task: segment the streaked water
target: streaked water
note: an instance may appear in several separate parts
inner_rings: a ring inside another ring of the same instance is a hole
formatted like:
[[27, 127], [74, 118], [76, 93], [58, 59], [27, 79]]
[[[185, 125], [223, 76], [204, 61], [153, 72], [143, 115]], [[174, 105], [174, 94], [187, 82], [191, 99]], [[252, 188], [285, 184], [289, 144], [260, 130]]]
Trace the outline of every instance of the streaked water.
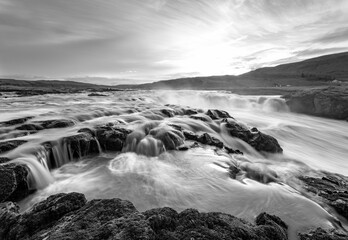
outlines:
[[[36, 116], [30, 121], [67, 118], [75, 121], [76, 125], [70, 128], [44, 130], [32, 135], [19, 137], [30, 141], [6, 155], [18, 162], [26, 163], [32, 171], [34, 176], [33, 182], [40, 190], [20, 203], [24, 209], [54, 193], [76, 191], [86, 194], [88, 199], [117, 197], [131, 200], [140, 211], [156, 207], [169, 206], [179, 210], [191, 207], [204, 211], [217, 211], [226, 212], [252, 221], [262, 211], [278, 215], [290, 226], [289, 231], [291, 238], [295, 238], [297, 232], [314, 226], [331, 227], [334, 223], [334, 218], [320, 206], [309, 199], [301, 195], [302, 186], [296, 177], [302, 175], [318, 175], [318, 169], [348, 175], [348, 143], [347, 122], [295, 114], [289, 112], [283, 100], [276, 96], [243, 96], [233, 95], [226, 92], [172, 91], [157, 92], [147, 91], [109, 93], [108, 97], [89, 97], [85, 94], [55, 95], [48, 95], [18, 98], [12, 97], [2, 99], [0, 121], [29, 116]], [[165, 104], [172, 104], [205, 110], [209, 108], [225, 110], [240, 122], [273, 136], [277, 139], [284, 150], [284, 154], [272, 154], [265, 156], [258, 153], [243, 141], [230, 137], [223, 128], [214, 122], [204, 122], [183, 116], [165, 118], [158, 113], [159, 109], [168, 108]], [[122, 153], [105, 153], [76, 162], [71, 162], [67, 158], [66, 147], [59, 145], [58, 139], [74, 134], [79, 128], [115, 122], [134, 130]], [[165, 151], [160, 140], [144, 135], [147, 130], [166, 129], [167, 124], [174, 124], [196, 132], [207, 132], [223, 141], [228, 146], [242, 150], [244, 155], [231, 155], [216, 151], [211, 147], [195, 148], [185, 152]], [[238, 165], [265, 174], [276, 171], [279, 181], [264, 184], [243, 176], [236, 180], [229, 177], [228, 170], [229, 165]], [[40, 144], [46, 141], [57, 141], [55, 153], [63, 166], [50, 172], [45, 166], [45, 155]], [[14, 137], [16, 133], [11, 127], [2, 127], [0, 135], [2, 139]]]

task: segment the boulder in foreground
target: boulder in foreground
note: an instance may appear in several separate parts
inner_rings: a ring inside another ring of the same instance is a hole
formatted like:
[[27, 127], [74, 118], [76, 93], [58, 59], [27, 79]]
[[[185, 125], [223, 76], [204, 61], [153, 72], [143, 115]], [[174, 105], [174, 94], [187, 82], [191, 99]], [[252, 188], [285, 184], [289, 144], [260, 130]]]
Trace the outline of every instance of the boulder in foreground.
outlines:
[[287, 240], [287, 226], [280, 218], [264, 213], [260, 214], [256, 219], [256, 223], [252, 224], [228, 214], [215, 212], [201, 213], [194, 209], [188, 209], [179, 213], [169, 207], [152, 209], [142, 213], [137, 210], [131, 202], [119, 199], [100, 199], [87, 202], [83, 194], [77, 193], [61, 193], [52, 196], [34, 206], [27, 212], [20, 215], [14, 203], [5, 203], [0, 209], [0, 222], [6, 222], [0, 225], [0, 239], [9, 240], [26, 239], [30, 240], [45, 239], [70, 239], [146, 239], [150, 240], [171, 239], [218, 239], [273, 240]]

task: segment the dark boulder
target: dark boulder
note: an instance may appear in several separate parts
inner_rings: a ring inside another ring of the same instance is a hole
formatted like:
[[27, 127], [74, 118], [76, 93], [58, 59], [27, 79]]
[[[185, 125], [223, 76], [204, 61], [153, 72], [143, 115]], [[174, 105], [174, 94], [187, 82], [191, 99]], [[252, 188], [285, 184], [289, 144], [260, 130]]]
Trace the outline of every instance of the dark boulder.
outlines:
[[227, 132], [232, 136], [240, 139], [246, 142], [252, 146], [252, 147], [258, 151], [260, 151], [272, 153], [282, 153], [283, 151], [277, 140], [273, 137], [269, 135], [263, 133], [259, 131], [258, 130], [257, 128], [253, 128], [250, 130], [245, 126], [231, 119], [223, 119], [222, 123]]
[[75, 122], [71, 120], [67, 119], [60, 119], [56, 120], [48, 120], [39, 122], [35, 122], [35, 123], [39, 123], [44, 129], [59, 128], [64, 128], [69, 127], [75, 125]]
[[212, 120], [210, 117], [204, 114], [198, 113], [199, 114], [190, 115], [190, 118], [197, 120], [199, 120], [205, 122], [211, 122]]
[[12, 159], [10, 159], [6, 157], [0, 157], [0, 164], [5, 163], [10, 161]]
[[29, 240], [58, 239], [72, 240], [77, 239], [139, 239], [148, 240], [177, 239], [203, 239], [230, 240], [234, 239], [247, 240], [287, 240], [287, 225], [277, 217], [262, 212], [256, 219], [256, 224], [251, 224], [246, 221], [227, 214], [215, 212], [201, 213], [194, 209], [187, 209], [179, 213], [169, 207], [152, 209], [140, 214], [131, 202], [119, 199], [110, 199], [94, 200], [87, 202], [82, 194], [74, 193], [54, 195], [35, 205], [28, 211], [22, 214], [18, 214], [18, 210], [8, 204], [0, 209], [0, 220], [6, 220], [5, 224], [0, 224], [0, 237], [4, 240], [14, 240], [25, 239]]
[[15, 225], [20, 217], [19, 211], [19, 207], [16, 203], [10, 202], [6, 202], [4, 203], [0, 203], [0, 239], [5, 239], [8, 234], [9, 231], [13, 225]]
[[9, 126], [17, 125], [20, 124], [24, 123], [30, 119], [34, 118], [30, 116], [31, 117], [25, 117], [16, 119], [8, 120], [10, 121], [0, 122], [0, 125]]
[[100, 126], [102, 127], [98, 127], [96, 131], [96, 135], [102, 149], [106, 151], [121, 151], [128, 135], [131, 131], [130, 130], [118, 127], [110, 126]]
[[[58, 221], [61, 218], [65, 215], [83, 207], [86, 203], [86, 200], [83, 194], [77, 193], [71, 193], [67, 194], [61, 193], [49, 197], [45, 200], [36, 204], [28, 211], [24, 213], [19, 217], [17, 222], [10, 228], [7, 235], [7, 239], [25, 239], [30, 237], [41, 230], [50, 227]], [[43, 239], [44, 237], [40, 238]]]
[[91, 93], [87, 95], [91, 97], [97, 96], [95, 97], [107, 97], [108, 95], [97, 93]]
[[28, 141], [22, 140], [9, 140], [11, 141], [0, 142], [0, 153], [2, 153], [10, 151], [27, 142]]
[[29, 173], [29, 169], [25, 165], [16, 163], [10, 163], [6, 164], [0, 165], [0, 202], [9, 201], [18, 201], [28, 196], [30, 192], [29, 187], [28, 181]]
[[100, 153], [99, 150], [98, 143], [95, 137], [93, 137], [90, 133], [84, 132], [82, 132], [72, 136], [66, 137], [62, 140], [66, 143], [68, 147], [71, 151], [67, 151], [73, 155], [69, 157], [72, 159], [78, 159], [86, 156]]
[[207, 114], [211, 119], [215, 120], [219, 119], [230, 118], [234, 119], [234, 118], [230, 116], [228, 112], [221, 110], [214, 109], [210, 109], [206, 112], [206, 116]]
[[298, 178], [305, 183], [305, 189], [310, 192], [321, 197], [325, 203], [334, 208], [337, 213], [348, 219], [348, 177], [336, 174], [328, 173], [323, 173], [325, 174], [322, 178], [315, 177], [301, 176]]
[[215, 146], [219, 148], [223, 148], [224, 146], [224, 144], [218, 139], [209, 135], [208, 133], [203, 133], [205, 134], [200, 135], [197, 140], [199, 142], [203, 144], [208, 145]]
[[36, 124], [28, 123], [29, 124], [24, 124], [16, 128], [17, 130], [21, 130], [36, 131], [42, 130], [44, 128], [41, 126]]

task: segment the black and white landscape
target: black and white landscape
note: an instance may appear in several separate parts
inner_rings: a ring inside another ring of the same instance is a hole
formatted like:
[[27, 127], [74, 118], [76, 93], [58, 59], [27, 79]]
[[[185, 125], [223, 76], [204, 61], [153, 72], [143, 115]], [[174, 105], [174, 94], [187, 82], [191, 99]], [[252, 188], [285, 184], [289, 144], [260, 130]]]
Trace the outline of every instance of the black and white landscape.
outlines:
[[244, 239], [283, 240], [348, 240], [348, 1], [298, 0], [294, 1], [204, 0], [195, 1], [165, 0], [62, 1], [52, 0], [0, 0], [0, 240], [146, 239], [163, 240]]

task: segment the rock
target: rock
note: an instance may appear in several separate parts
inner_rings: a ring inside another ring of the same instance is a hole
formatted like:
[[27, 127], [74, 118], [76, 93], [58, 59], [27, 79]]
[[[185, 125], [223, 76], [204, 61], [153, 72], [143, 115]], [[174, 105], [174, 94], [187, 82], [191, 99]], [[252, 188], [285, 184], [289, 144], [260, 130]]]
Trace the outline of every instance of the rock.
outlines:
[[298, 178], [305, 183], [305, 189], [308, 191], [320, 196], [324, 202], [335, 209], [337, 213], [348, 219], [348, 177], [336, 174], [328, 173], [326, 172], [323, 178], [317, 178], [305, 176], [301, 176]]
[[98, 93], [91, 93], [89, 94], [88, 95], [88, 96], [92, 96], [93, 98], [93, 96], [102, 97], [106, 97], [109, 95], [106, 95]]
[[301, 91], [298, 91], [292, 94], [283, 96], [286, 100], [286, 104], [289, 106], [290, 110], [294, 112], [301, 113], [323, 117], [345, 120], [348, 120], [348, 87], [330, 87], [322, 89], [313, 89]]
[[9, 140], [11, 141], [1, 142], [0, 143], [0, 153], [2, 153], [10, 151], [27, 142], [28, 141], [22, 140]]
[[128, 135], [131, 131], [127, 129], [117, 127], [107, 126], [100, 126], [102, 127], [98, 127], [96, 131], [96, 135], [102, 149], [106, 151], [121, 151]]
[[44, 129], [59, 128], [64, 128], [69, 127], [75, 125], [75, 122], [71, 120], [65, 119], [60, 119], [56, 120], [48, 120], [40, 122], [39, 122]]
[[98, 144], [96, 138], [91, 135], [90, 133], [85, 132], [81, 132], [75, 135], [63, 138], [63, 140], [67, 145], [71, 151], [67, 151], [73, 155], [69, 157], [72, 159], [79, 159], [86, 156], [100, 153], [99, 150]]
[[261, 151], [273, 153], [282, 153], [283, 151], [278, 142], [275, 138], [269, 135], [259, 132], [253, 134], [252, 138], [248, 140], [248, 143], [258, 151]]
[[249, 144], [258, 151], [260, 151], [272, 153], [282, 153], [283, 151], [277, 140], [273, 137], [269, 135], [263, 133], [257, 130], [257, 128], [253, 128], [250, 130], [245, 126], [242, 125], [231, 119], [223, 119], [222, 124], [223, 126], [230, 135], [234, 137], [238, 138], [248, 143]]
[[164, 116], [169, 117], [173, 117], [178, 114], [177, 112], [171, 109], [161, 109], [160, 111]]
[[205, 134], [200, 135], [197, 140], [199, 142], [203, 144], [219, 147], [217, 148], [223, 148], [224, 146], [224, 144], [218, 139], [211, 136], [207, 133], [203, 133]]
[[37, 131], [41, 130], [44, 128], [41, 126], [36, 124], [28, 123], [29, 124], [24, 124], [16, 128], [18, 130], [23, 130], [34, 131], [32, 130]]
[[21, 124], [33, 118], [32, 116], [28, 116], [30, 117], [25, 117], [11, 120], [3, 122], [0, 122], [0, 125], [10, 126], [15, 125]]
[[219, 119], [230, 118], [234, 119], [234, 118], [230, 116], [228, 112], [221, 110], [214, 109], [210, 109], [206, 112], [206, 116], [207, 114], [211, 119], [215, 120]]
[[205, 122], [211, 122], [212, 120], [210, 117], [204, 114], [198, 113], [199, 114], [190, 115], [190, 118], [197, 120], [199, 120]]
[[35, 205], [28, 211], [20, 215], [15, 207], [0, 207], [0, 220], [7, 220], [5, 224], [0, 224], [0, 237], [4, 240], [14, 240], [25, 239], [29, 240], [60, 239], [70, 240], [79, 239], [141, 239], [148, 240], [177, 239], [206, 239], [227, 240], [231, 239], [250, 240], [287, 240], [287, 225], [278, 217], [263, 213], [256, 218], [256, 224], [252, 224], [228, 214], [215, 212], [201, 213], [194, 209], [187, 209], [179, 213], [168, 207], [153, 209], [140, 213], [131, 202], [119, 199], [98, 199], [87, 202], [84, 196], [78, 193], [62, 193], [54, 195]]
[[61, 193], [49, 197], [45, 200], [34, 205], [30, 210], [26, 212], [21, 215], [16, 223], [9, 230], [7, 235], [7, 239], [25, 239], [30, 237], [41, 230], [52, 226], [52, 224], [56, 224], [57, 221], [65, 215], [83, 207], [86, 203], [86, 200], [83, 194], [77, 193], [71, 193], [67, 194]]
[[185, 130], [183, 130], [183, 133], [186, 140], [188, 140], [197, 141], [198, 139], [198, 135], [197, 135], [191, 131]]
[[178, 130], [173, 127], [165, 125], [166, 126], [161, 126], [154, 128], [150, 130], [149, 135], [151, 135], [155, 138], [161, 141], [164, 145], [166, 150], [174, 150], [178, 147], [184, 144], [184, 136], [182, 132]]
[[348, 239], [348, 235], [345, 233], [338, 232], [338, 231], [333, 229], [329, 230], [325, 230], [321, 228], [319, 228], [310, 231], [306, 233], [300, 233], [299, 236], [300, 240], [346, 240]]
[[6, 157], [0, 157], [0, 164], [5, 163], [10, 161], [12, 160]]
[[6, 202], [4, 203], [0, 203], [0, 224], [1, 222], [0, 229], [0, 239], [5, 239], [5, 238], [7, 235], [12, 226], [18, 222], [18, 218], [20, 217], [19, 212], [19, 207], [16, 203], [10, 202]]
[[9, 201], [18, 201], [24, 198], [29, 195], [30, 191], [29, 190], [28, 177], [29, 173], [29, 169], [24, 165], [16, 163], [12, 163], [8, 164], [0, 165], [0, 202]]

